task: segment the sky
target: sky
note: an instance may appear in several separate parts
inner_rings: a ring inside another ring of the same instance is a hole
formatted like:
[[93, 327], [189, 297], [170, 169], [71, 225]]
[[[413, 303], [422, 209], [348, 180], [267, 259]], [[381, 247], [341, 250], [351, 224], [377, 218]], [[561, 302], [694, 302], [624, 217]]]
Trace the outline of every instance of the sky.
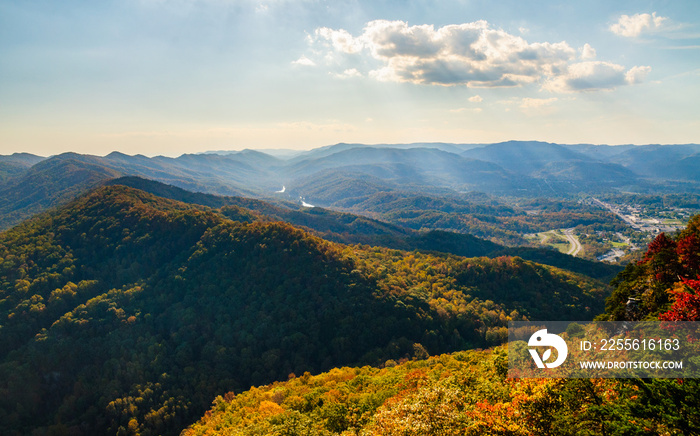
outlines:
[[27, 152], [47, 156], [69, 151], [99, 155], [117, 151], [132, 154], [175, 156], [212, 150], [270, 149], [308, 149], [341, 142], [380, 143], [442, 142], [483, 143], [517, 140], [602, 144], [699, 143], [700, 133], [700, 3], [696, 0], [639, 1], [462, 1], [184, 0], [128, 0], [110, 1], [0, 0], [0, 154]]

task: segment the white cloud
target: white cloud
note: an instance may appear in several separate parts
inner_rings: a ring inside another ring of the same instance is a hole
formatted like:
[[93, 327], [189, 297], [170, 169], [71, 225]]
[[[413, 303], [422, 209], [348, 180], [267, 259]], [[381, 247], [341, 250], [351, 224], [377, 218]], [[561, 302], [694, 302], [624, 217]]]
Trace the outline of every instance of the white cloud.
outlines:
[[645, 32], [655, 31], [661, 29], [669, 18], [656, 16], [656, 12], [649, 14], [636, 14], [632, 16], [622, 15], [618, 20], [618, 22], [610, 26], [611, 31], [616, 34], [627, 37], [636, 37]]
[[635, 84], [643, 82], [646, 77], [651, 70], [651, 67], [647, 66], [637, 66], [632, 68], [627, 72], [625, 76], [626, 80], [629, 84]]
[[623, 85], [635, 84], [641, 82], [651, 69], [649, 66], [638, 66], [634, 67], [627, 72], [623, 66], [607, 62], [597, 61], [588, 61], [570, 65], [566, 72], [550, 79], [543, 87], [544, 89], [555, 92], [569, 92], [603, 90], [610, 90]]
[[597, 54], [595, 49], [588, 44], [586, 43], [581, 50], [581, 59], [584, 60], [594, 59], [595, 58]]
[[348, 32], [344, 30], [335, 30], [325, 27], [316, 30], [315, 33], [317, 39], [324, 39], [331, 42], [333, 48], [338, 51], [351, 54], [359, 52], [362, 48], [362, 42], [356, 39]]
[[476, 103], [482, 102], [483, 100], [482, 96], [476, 95], [469, 98], [468, 101]]
[[367, 23], [361, 36], [353, 37], [348, 31], [323, 28], [315, 30], [316, 41], [326, 45], [337, 52], [348, 54], [366, 53], [374, 60], [380, 63], [379, 67], [370, 72], [371, 77], [384, 81], [409, 82], [419, 84], [456, 85], [460, 84], [475, 87], [517, 86], [537, 81], [544, 75], [548, 75], [565, 67], [566, 63], [575, 57], [575, 51], [566, 43], [529, 43], [519, 36], [512, 35], [502, 30], [494, 29], [485, 21], [446, 26], [436, 29], [431, 25], [410, 26], [402, 21], [375, 20]]
[[[626, 72], [624, 67], [606, 62], [593, 62], [597, 52], [588, 44], [584, 44], [579, 53], [565, 42], [528, 42], [523, 38], [493, 27], [485, 20], [436, 28], [432, 25], [409, 25], [402, 21], [375, 20], [367, 23], [360, 35], [354, 36], [344, 29], [318, 28], [310, 41], [320, 55], [324, 54], [327, 63], [338, 69], [337, 77], [347, 77], [349, 71], [381, 81], [448, 86], [461, 85], [474, 88], [511, 87], [539, 84], [549, 91], [564, 92], [614, 88], [621, 85], [639, 83], [648, 67], [636, 67]], [[361, 61], [343, 67], [343, 60]], [[364, 71], [357, 70], [358, 65], [364, 65]], [[343, 54], [340, 58], [334, 54]]]
[[300, 58], [295, 61], [292, 62], [292, 64], [306, 66], [315, 66], [316, 64], [315, 62], [307, 57], [302, 55]]
[[335, 74], [335, 77], [343, 79], [345, 79], [357, 77], [362, 77], [363, 75], [357, 69], [353, 68], [351, 69], [347, 69], [343, 71], [343, 72], [339, 74]]

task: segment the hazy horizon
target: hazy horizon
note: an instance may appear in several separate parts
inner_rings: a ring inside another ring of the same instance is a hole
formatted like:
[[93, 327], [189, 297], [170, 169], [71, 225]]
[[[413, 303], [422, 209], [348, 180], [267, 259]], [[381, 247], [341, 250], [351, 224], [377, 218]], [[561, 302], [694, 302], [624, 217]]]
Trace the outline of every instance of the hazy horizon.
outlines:
[[490, 4], [468, 0], [446, 4], [432, 0], [330, 2], [318, 0], [129, 0], [122, 2], [16, 2], [0, 0], [0, 144], [0, 154], [26, 152], [46, 156], [69, 151], [103, 156], [113, 151], [134, 154], [175, 156], [217, 150], [311, 149], [341, 142], [365, 144], [431, 142], [462, 143], [493, 143], [511, 140], [534, 140], [567, 144], [674, 144], [699, 142], [700, 110], [696, 103], [700, 95], [700, 3], [689, 1], [640, 3], [636, 1], [575, 3], [560, 1], [543, 4], [513, 1]]
[[105, 157], [113, 153], [120, 153], [131, 156], [141, 155], [149, 158], [158, 157], [176, 158], [184, 155], [197, 154], [221, 154], [236, 153], [244, 151], [251, 151], [262, 152], [277, 157], [285, 155], [294, 156], [306, 152], [333, 147], [340, 145], [356, 145], [370, 147], [387, 147], [392, 148], [396, 146], [408, 146], [417, 145], [409, 148], [432, 148], [427, 146], [433, 144], [439, 144], [463, 146], [468, 146], [475, 145], [479, 147], [502, 143], [513, 142], [531, 142], [550, 143], [558, 145], [573, 146], [586, 146], [584, 145], [617, 147], [632, 146], [639, 147], [649, 145], [676, 146], [674, 145], [695, 145], [699, 143], [647, 144], [590, 144], [578, 143], [572, 144], [560, 143], [556, 143], [548, 141], [524, 140], [507, 140], [489, 143], [466, 143], [431, 141], [408, 143], [361, 143], [339, 142], [311, 148], [286, 148], [282, 147], [256, 148], [225, 149], [196, 151], [190, 152], [186, 151], [176, 154], [168, 154], [164, 153], [156, 154], [151, 154], [142, 152], [128, 153], [117, 150], [113, 150], [102, 153], [80, 153], [69, 150], [49, 155], [43, 155], [22, 151], [17, 151], [1, 154], [0, 156], [25, 153], [32, 154], [40, 157], [47, 158], [67, 153], [76, 153], [86, 155], [101, 157]]

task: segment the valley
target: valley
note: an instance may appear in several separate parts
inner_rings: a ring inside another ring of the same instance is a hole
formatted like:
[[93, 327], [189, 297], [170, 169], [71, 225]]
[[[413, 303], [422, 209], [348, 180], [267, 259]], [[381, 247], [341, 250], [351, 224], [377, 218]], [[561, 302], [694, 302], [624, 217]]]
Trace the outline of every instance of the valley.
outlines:
[[568, 255], [575, 257], [579, 254], [582, 248], [577, 236], [574, 233], [574, 228], [569, 228], [567, 229], [559, 229], [533, 234], [528, 234], [522, 235], [533, 243], [543, 246], [548, 246]]
[[[373, 203], [381, 194], [405, 195], [410, 193], [443, 199], [457, 199], [464, 204], [467, 198], [473, 213], [492, 215], [502, 205], [499, 215], [513, 213], [498, 198], [515, 199], [542, 198], [575, 199], [581, 194], [608, 201], [604, 195], [637, 192], [642, 196], [691, 195], [699, 190], [700, 182], [692, 171], [687, 171], [687, 160], [700, 152], [700, 144], [679, 145], [671, 158], [666, 151], [668, 146], [648, 145], [631, 147], [568, 145], [530, 141], [509, 141], [495, 144], [455, 144], [433, 143], [364, 145], [343, 143], [294, 154], [276, 156], [253, 150], [222, 153], [186, 154], [177, 158], [132, 156], [116, 152], [101, 156], [66, 153], [46, 158], [25, 154], [0, 156], [0, 162], [8, 168], [0, 182], [0, 228], [6, 228], [49, 207], [63, 204], [76, 195], [115, 177], [136, 176], [158, 181], [192, 191], [221, 195], [236, 195], [301, 204], [301, 199], [314, 206], [368, 214], [379, 213]], [[654, 167], [642, 164], [644, 159], [665, 160], [663, 175]], [[503, 242], [523, 243], [522, 239], [505, 235], [497, 236]], [[443, 215], [451, 210], [439, 210]]]
[[675, 207], [664, 210], [655, 209], [651, 211], [639, 204], [614, 204], [603, 202], [595, 198], [591, 198], [591, 203], [596, 204], [610, 211], [618, 216], [636, 231], [657, 234], [663, 232], [673, 232], [682, 228], [686, 225], [689, 218], [700, 211], [698, 208], [681, 208]]
[[[616, 232], [608, 227], [584, 226], [565, 229], [556, 229], [544, 232], [522, 235], [532, 243], [541, 246], [549, 246], [561, 252], [575, 256], [579, 255], [589, 259], [613, 263], [629, 261], [660, 233], [673, 233], [683, 229], [693, 215], [700, 213], [700, 206], [696, 203], [684, 204], [680, 207], [675, 205], [660, 205], [651, 197], [637, 198], [637, 203], [624, 203], [624, 197], [610, 196], [607, 202], [594, 197], [583, 198], [580, 203], [608, 211], [620, 219], [626, 226], [616, 228]], [[582, 246], [579, 241], [579, 237], [584, 241]]]
[[375, 1], [242, 0], [0, 1], [0, 436], [700, 436], [700, 334], [690, 334], [700, 321], [700, 6], [699, 0], [601, 2]]
[[[489, 424], [478, 409], [481, 399], [464, 393], [476, 382], [483, 391], [499, 390], [498, 401], [516, 411], [521, 388], [499, 376], [507, 323], [513, 320], [619, 318], [620, 301], [627, 301], [623, 265], [637, 265], [660, 232], [684, 235], [700, 205], [692, 178], [675, 185], [615, 167], [618, 181], [584, 182], [581, 175], [594, 168], [611, 171], [610, 150], [593, 159], [590, 148], [542, 143], [511, 142], [491, 145], [437, 144], [367, 146], [359, 144], [340, 144], [280, 158], [255, 151], [153, 158], [115, 153], [102, 157], [73, 153], [45, 158], [30, 155], [0, 156], [7, 168], [0, 191], [0, 331], [0, 432], [4, 434], [132, 434], [151, 435], [206, 434], [223, 420], [267, 435], [311, 430], [324, 435], [396, 425], [397, 385], [431, 405], [443, 401], [419, 386], [442, 392], [443, 384], [410, 385], [422, 370], [440, 377], [464, 377], [468, 367], [478, 375], [451, 391], [475, 420], [475, 435]], [[340, 383], [355, 394], [343, 397], [331, 390], [310, 392], [307, 387], [322, 381]], [[693, 249], [694, 236], [680, 240], [682, 263]], [[374, 380], [378, 385], [351, 385], [353, 380]], [[256, 411], [232, 406], [246, 400]], [[386, 376], [394, 387], [381, 388]], [[573, 385], [561, 391], [581, 393]], [[668, 306], [648, 306], [650, 313]], [[346, 407], [365, 408], [359, 415]], [[626, 193], [633, 184], [641, 193]]]
[[[305, 231], [271, 219], [254, 210], [230, 204], [234, 199], [206, 196], [203, 200], [230, 202], [218, 208], [166, 199], [116, 183], [87, 193], [67, 205], [0, 234], [0, 326], [0, 388], [5, 394], [0, 400], [1, 432], [59, 432], [83, 426], [92, 434], [120, 434], [135, 422], [141, 434], [173, 434], [202, 413], [216, 395], [282, 379], [291, 373], [318, 372], [345, 365], [374, 365], [464, 349], [487, 348], [504, 342], [508, 319], [591, 319], [602, 310], [609, 286], [591, 277], [509, 256], [468, 258], [439, 252], [406, 251], [367, 245], [343, 245], [323, 240]], [[274, 206], [252, 202], [273, 212]], [[197, 197], [180, 190], [175, 193]]]

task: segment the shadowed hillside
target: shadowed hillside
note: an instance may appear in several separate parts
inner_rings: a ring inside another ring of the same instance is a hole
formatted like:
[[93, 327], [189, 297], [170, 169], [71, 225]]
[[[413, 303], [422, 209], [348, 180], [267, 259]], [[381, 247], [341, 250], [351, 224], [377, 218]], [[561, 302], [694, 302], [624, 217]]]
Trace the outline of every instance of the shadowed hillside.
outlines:
[[0, 156], [0, 193], [5, 193], [0, 204], [0, 228], [6, 228], [53, 205], [63, 204], [74, 196], [96, 186], [102, 181], [119, 175], [144, 177], [197, 192], [282, 200], [350, 210], [363, 213], [360, 205], [374, 195], [389, 192], [411, 192], [417, 195], [459, 196], [476, 191], [502, 196], [522, 198], [565, 198], [583, 194], [597, 194], [628, 192], [653, 193], [678, 193], [697, 192], [700, 174], [696, 164], [700, 148], [697, 144], [628, 146], [563, 145], [530, 141], [512, 141], [498, 144], [454, 144], [432, 143], [367, 145], [357, 144], [339, 144], [299, 153], [289, 160], [252, 150], [222, 153], [186, 154], [176, 158], [135, 156], [114, 152], [104, 157], [66, 153], [45, 159], [27, 154]]
[[132, 427], [142, 434], [175, 434], [203, 413], [215, 395], [285, 378], [289, 373], [316, 372], [347, 364], [377, 364], [393, 359], [492, 345], [504, 341], [507, 318], [589, 319], [600, 310], [608, 287], [582, 276], [510, 257], [466, 259], [458, 256], [412, 253], [390, 249], [339, 245], [316, 238], [287, 224], [232, 221], [205, 208], [161, 198], [121, 185], [97, 190], [65, 206], [0, 234], [0, 290], [0, 350], [4, 350], [0, 364], [0, 430], [3, 434], [52, 433], [89, 434], [119, 434]]
[[[386, 193], [373, 196], [364, 204], [367, 209], [390, 212], [381, 218], [394, 219], [404, 225], [394, 225], [361, 216], [319, 208], [304, 208], [288, 202], [269, 203], [264, 201], [238, 197], [225, 197], [186, 191], [176, 187], [136, 177], [125, 177], [109, 181], [108, 184], [130, 186], [163, 197], [184, 202], [208, 206], [217, 209], [226, 217], [239, 220], [283, 221], [302, 227], [318, 236], [328, 240], [350, 244], [362, 244], [407, 250], [420, 250], [450, 253], [467, 257], [484, 256], [493, 257], [511, 255], [576, 272], [607, 282], [620, 271], [622, 267], [575, 258], [549, 249], [526, 247], [508, 247], [466, 234], [440, 230], [418, 231], [405, 227], [413, 222], [427, 223], [429, 219], [423, 216], [434, 212], [415, 212], [414, 207], [456, 215], [473, 213], [482, 216], [501, 215], [519, 217], [513, 210], [494, 201], [489, 196], [473, 194], [467, 197], [475, 202], [424, 196]], [[414, 221], [396, 219], [404, 216], [413, 216]], [[491, 228], [490, 232], [496, 232], [496, 228]], [[570, 211], [575, 220], [577, 215]], [[406, 211], [401, 213], [393, 210]]]

